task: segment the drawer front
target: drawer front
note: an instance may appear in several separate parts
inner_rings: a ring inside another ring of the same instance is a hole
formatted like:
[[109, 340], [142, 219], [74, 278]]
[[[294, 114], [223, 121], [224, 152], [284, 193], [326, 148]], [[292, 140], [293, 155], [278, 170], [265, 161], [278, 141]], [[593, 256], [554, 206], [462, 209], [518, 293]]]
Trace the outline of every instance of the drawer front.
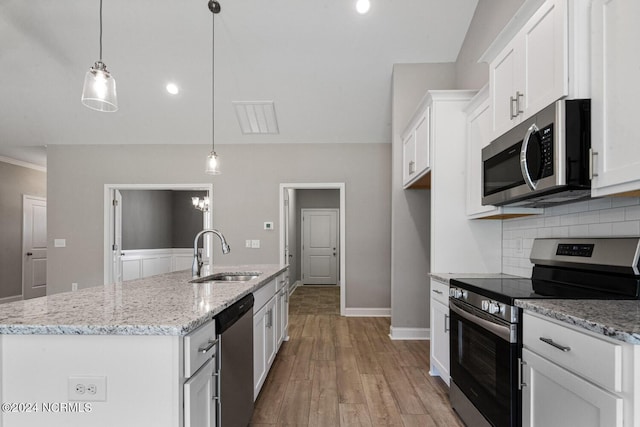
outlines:
[[276, 293], [276, 279], [274, 279], [269, 282], [256, 291], [254, 293], [254, 301], [253, 314], [257, 313]]
[[449, 301], [449, 285], [433, 279], [429, 282], [431, 283], [431, 298], [444, 304], [448, 307]]
[[288, 282], [288, 271], [286, 271], [282, 273], [277, 277], [277, 291], [280, 291], [284, 285]]
[[570, 328], [554, 322], [531, 315], [525, 312], [523, 319], [523, 342], [525, 347], [568, 370], [573, 372], [602, 386], [611, 391], [620, 392], [622, 387], [622, 346]]
[[215, 355], [217, 342], [216, 338], [215, 325], [215, 321], [210, 321], [184, 337], [184, 374], [185, 378], [189, 378], [204, 364]]

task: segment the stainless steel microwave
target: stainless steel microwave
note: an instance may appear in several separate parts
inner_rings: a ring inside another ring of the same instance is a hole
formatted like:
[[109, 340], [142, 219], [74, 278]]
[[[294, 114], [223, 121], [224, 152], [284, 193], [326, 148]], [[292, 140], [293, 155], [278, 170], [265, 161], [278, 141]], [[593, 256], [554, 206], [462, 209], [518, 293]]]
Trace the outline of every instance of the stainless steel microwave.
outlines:
[[569, 202], [590, 197], [591, 191], [591, 164], [590, 99], [580, 99], [576, 100], [559, 100], [518, 125], [492, 142], [482, 150], [482, 205], [504, 205], [528, 207], [541, 207]]

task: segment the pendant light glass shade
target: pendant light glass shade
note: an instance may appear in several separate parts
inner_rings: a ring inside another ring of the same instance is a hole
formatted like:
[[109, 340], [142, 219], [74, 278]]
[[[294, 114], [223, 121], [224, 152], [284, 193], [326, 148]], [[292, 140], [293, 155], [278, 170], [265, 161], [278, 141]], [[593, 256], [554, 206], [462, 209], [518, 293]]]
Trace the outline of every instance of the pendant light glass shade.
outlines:
[[118, 110], [115, 79], [111, 75], [102, 61], [102, 45], [103, 25], [102, 18], [103, 0], [100, 0], [99, 7], [99, 60], [95, 62], [93, 67], [91, 67], [85, 76], [81, 100], [84, 105], [94, 110], [102, 112], [114, 112]]
[[212, 175], [221, 175], [220, 165], [220, 161], [215, 151], [211, 151], [207, 157], [205, 173]]
[[99, 61], [86, 72], [81, 100], [84, 105], [91, 109], [103, 112], [114, 112], [118, 110], [116, 88], [116, 84], [115, 80], [108, 71], [105, 64]]

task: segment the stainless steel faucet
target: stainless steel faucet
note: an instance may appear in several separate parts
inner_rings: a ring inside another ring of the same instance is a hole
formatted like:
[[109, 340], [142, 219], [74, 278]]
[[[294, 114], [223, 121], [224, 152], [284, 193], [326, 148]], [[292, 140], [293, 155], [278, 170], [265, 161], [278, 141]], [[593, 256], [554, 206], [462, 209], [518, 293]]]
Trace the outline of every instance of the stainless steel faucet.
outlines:
[[200, 277], [201, 271], [203, 264], [201, 254], [198, 250], [198, 242], [201, 236], [207, 233], [211, 233], [216, 235], [221, 239], [222, 250], [223, 254], [228, 254], [230, 251], [230, 247], [227, 243], [222, 233], [215, 229], [204, 229], [196, 234], [194, 241], [194, 257], [192, 267], [192, 277]]

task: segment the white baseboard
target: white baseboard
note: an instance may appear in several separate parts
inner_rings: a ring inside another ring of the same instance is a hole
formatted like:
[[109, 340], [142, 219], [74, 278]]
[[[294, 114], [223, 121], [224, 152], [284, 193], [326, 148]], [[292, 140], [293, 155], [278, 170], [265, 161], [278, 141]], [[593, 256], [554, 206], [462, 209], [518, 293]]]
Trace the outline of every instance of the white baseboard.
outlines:
[[294, 291], [300, 286], [301, 286], [301, 282], [298, 280], [291, 285], [289, 291], [289, 295], [293, 294]]
[[23, 299], [23, 296], [21, 295], [18, 295], [9, 297], [1, 298], [0, 299], [0, 304], [5, 303], [13, 302], [15, 301], [19, 301]]
[[396, 327], [390, 326], [390, 332], [389, 337], [393, 340], [430, 340], [430, 328], [406, 328]]
[[349, 317], [391, 317], [391, 308], [345, 308], [344, 316]]

